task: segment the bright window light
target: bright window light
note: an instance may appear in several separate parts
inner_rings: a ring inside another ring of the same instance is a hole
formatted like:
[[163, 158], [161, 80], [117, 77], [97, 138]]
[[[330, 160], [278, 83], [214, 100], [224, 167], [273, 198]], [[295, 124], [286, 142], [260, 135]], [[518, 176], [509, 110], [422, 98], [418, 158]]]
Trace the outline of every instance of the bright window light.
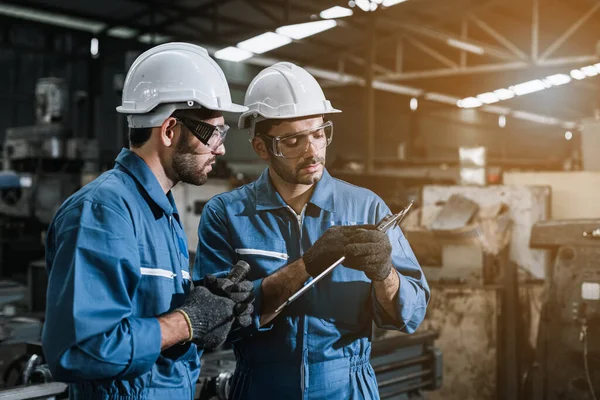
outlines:
[[284, 26], [277, 28], [276, 33], [280, 35], [286, 36], [296, 40], [298, 40], [314, 35], [332, 28], [337, 25], [337, 21], [333, 20], [322, 20], [318, 21]]
[[590, 77], [598, 75], [598, 73], [597, 69], [593, 66], [584, 66], [586, 67], [582, 67], [581, 70], [586, 76]]
[[335, 6], [323, 11], [320, 13], [320, 17], [324, 19], [331, 19], [347, 17], [353, 15], [353, 11], [351, 9], [339, 6]]
[[497, 95], [500, 100], [507, 100], [512, 98], [515, 97], [515, 93], [510, 90], [502, 88], [497, 90], [496, 90], [493, 92]]
[[484, 54], [484, 50], [482, 47], [469, 43], [454, 39], [450, 38], [448, 39], [447, 40], [447, 44], [451, 46], [462, 50], [481, 55]]
[[369, 0], [355, 0], [355, 5], [357, 6], [361, 9], [366, 12], [370, 11], [370, 4]]
[[577, 69], [575, 69], [570, 72], [570, 76], [574, 79], [579, 80], [585, 79], [586, 77], [586, 75], [581, 71]]
[[491, 92], [487, 92], [479, 95], [477, 97], [480, 101], [486, 104], [490, 104], [500, 101], [499, 97], [495, 94]]
[[569, 83], [571, 80], [570, 76], [569, 76], [565, 74], [556, 74], [547, 77], [546, 80], [555, 86], [558, 86]]
[[407, 0], [383, 0], [383, 1], [382, 5], [385, 7], [390, 7], [392, 6], [403, 2]]
[[483, 104], [480, 100], [474, 97], [470, 97], [458, 101], [457, 105], [462, 108], [473, 108], [482, 106]]
[[280, 47], [291, 43], [292, 39], [286, 36], [283, 36], [273, 32], [267, 32], [247, 40], [238, 43], [237, 47], [251, 52], [257, 54], [261, 54]]
[[518, 96], [533, 93], [542, 90], [546, 88], [544, 84], [541, 80], [538, 79], [526, 82], [511, 87], [510, 89]]
[[599, 73], [600, 71], [600, 63], [596, 64], [594, 64], [594, 66]]
[[219, 50], [214, 53], [215, 58], [236, 62], [242, 61], [252, 57], [254, 54], [246, 50], [235, 47], [230, 46], [223, 49]]

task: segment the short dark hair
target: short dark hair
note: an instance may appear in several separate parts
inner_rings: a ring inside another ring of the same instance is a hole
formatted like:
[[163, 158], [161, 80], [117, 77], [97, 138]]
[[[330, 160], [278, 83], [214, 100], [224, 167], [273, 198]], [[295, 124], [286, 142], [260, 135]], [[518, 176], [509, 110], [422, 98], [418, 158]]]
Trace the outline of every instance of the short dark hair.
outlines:
[[150, 139], [153, 127], [137, 128], [133, 128], [129, 127], [129, 143], [131, 148], [138, 148], [142, 146]]
[[284, 120], [270, 119], [265, 119], [267, 120], [262, 120], [256, 123], [255, 126], [254, 132], [255, 136], [257, 136], [261, 134], [266, 135], [276, 126], [281, 124]]
[[[217, 111], [205, 108], [201, 108], [199, 109], [193, 109], [175, 110], [169, 117], [175, 117], [179, 116], [186, 117], [193, 117], [202, 120], [219, 117], [221, 111]], [[133, 128], [129, 127], [129, 142], [131, 148], [138, 148], [142, 146], [150, 139], [153, 127], [137, 128]]]

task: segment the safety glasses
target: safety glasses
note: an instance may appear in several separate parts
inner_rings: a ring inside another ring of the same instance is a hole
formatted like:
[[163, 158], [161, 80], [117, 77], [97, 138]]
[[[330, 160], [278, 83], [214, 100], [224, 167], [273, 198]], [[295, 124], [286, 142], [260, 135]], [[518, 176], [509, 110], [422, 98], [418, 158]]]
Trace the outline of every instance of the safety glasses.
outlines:
[[202, 143], [214, 151], [223, 143], [230, 128], [228, 125], [215, 125], [189, 118], [177, 116], [174, 118], [184, 126]]
[[298, 158], [303, 156], [308, 150], [311, 144], [318, 150], [325, 148], [332, 142], [333, 134], [333, 121], [328, 121], [323, 124], [314, 128], [302, 131], [279, 136], [271, 136], [264, 134], [257, 135], [265, 140], [271, 151], [276, 156], [288, 159]]

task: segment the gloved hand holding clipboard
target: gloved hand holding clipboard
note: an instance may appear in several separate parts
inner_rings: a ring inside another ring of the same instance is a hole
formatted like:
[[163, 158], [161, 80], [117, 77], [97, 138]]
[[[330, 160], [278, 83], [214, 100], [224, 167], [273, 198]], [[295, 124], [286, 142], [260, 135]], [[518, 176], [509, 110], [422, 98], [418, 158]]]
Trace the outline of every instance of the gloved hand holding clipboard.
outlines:
[[[344, 262], [345, 257], [341, 257], [332, 264], [321, 273], [297, 291], [275, 310], [273, 318], [281, 312], [285, 308], [305, 293], [312, 287], [330, 273], [339, 265]], [[414, 203], [412, 202], [397, 214], [389, 214], [377, 223], [376, 228], [380, 231], [385, 232], [399, 225], [399, 224], [406, 215]], [[265, 324], [271, 321], [270, 320], [263, 323]]]

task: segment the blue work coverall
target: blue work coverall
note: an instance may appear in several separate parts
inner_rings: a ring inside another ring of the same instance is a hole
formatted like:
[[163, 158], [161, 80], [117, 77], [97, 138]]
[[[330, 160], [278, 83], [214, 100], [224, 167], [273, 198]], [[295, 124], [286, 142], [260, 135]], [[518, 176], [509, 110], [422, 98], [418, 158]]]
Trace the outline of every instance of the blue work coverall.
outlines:
[[407, 241], [398, 227], [388, 232], [393, 249], [393, 264], [399, 273], [400, 287], [396, 301], [397, 313], [389, 316], [376, 300], [372, 283], [363, 272], [340, 266], [287, 308], [266, 327], [258, 328], [261, 314], [261, 280], [298, 258], [332, 225], [374, 224], [391, 211], [374, 192], [332, 178], [326, 170], [302, 214], [298, 215], [285, 203], [270, 181], [267, 168], [257, 181], [211, 199], [204, 207], [199, 228], [199, 241], [193, 275], [194, 282], [211, 273], [224, 273], [223, 266], [235, 264], [238, 259], [246, 260], [251, 266], [250, 279], [254, 282], [255, 304], [254, 327], [233, 344], [237, 362], [230, 398], [247, 400], [274, 399], [379, 399], [377, 384], [370, 360], [372, 321], [384, 328], [413, 333], [424, 318], [429, 296], [429, 289], [422, 271]]
[[195, 344], [177, 345], [161, 353], [161, 331], [157, 317], [181, 305], [190, 291], [189, 257], [186, 238], [171, 193], [165, 194], [158, 181], [144, 161], [131, 151], [124, 149], [118, 156], [114, 169], [107, 171], [66, 200], [57, 213], [47, 233], [46, 265], [49, 274], [46, 320], [42, 338], [44, 352], [54, 378], [59, 381], [69, 382], [71, 399], [192, 399], [200, 367], [199, 353]]

